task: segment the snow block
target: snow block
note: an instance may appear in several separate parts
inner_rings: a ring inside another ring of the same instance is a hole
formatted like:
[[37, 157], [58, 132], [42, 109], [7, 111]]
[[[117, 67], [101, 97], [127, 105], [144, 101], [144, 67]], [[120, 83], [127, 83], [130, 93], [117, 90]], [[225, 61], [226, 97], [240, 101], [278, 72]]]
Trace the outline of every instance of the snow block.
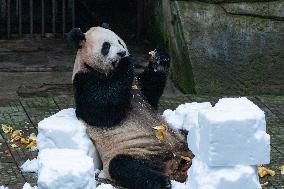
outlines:
[[163, 116], [166, 122], [172, 127], [178, 129], [183, 129], [189, 131], [198, 123], [198, 112], [202, 109], [207, 109], [212, 107], [210, 103], [209, 102], [199, 103], [194, 102], [192, 103], [187, 103], [179, 105], [174, 111], [169, 109], [165, 110], [163, 114]]
[[39, 151], [49, 148], [59, 148], [78, 149], [82, 150], [86, 154], [93, 158], [95, 167], [96, 168], [100, 169], [102, 166], [98, 153], [96, 150], [94, 145], [90, 139], [86, 132], [86, 128], [83, 122], [77, 119], [75, 113], [75, 109], [71, 108], [62, 110], [55, 114], [39, 122], [38, 126], [38, 130], [37, 143]]
[[195, 157], [193, 161], [192, 165], [188, 172], [189, 176], [189, 188], [192, 189], [239, 189], [243, 188], [248, 189], [261, 189], [261, 185], [260, 185], [256, 166], [240, 166], [242, 165], [227, 167], [211, 167], [207, 165], [197, 158]]
[[93, 160], [82, 151], [81, 150], [63, 149], [44, 149], [39, 152], [38, 159], [39, 167], [38, 184], [38, 188], [43, 189], [83, 189], [95, 189], [96, 184], [95, 180]]
[[246, 165], [268, 164], [270, 161], [270, 137], [266, 132], [266, 124], [264, 112], [246, 98], [232, 98], [228, 99], [222, 99], [214, 106], [216, 107], [206, 110], [201, 110], [199, 113], [198, 126], [199, 124], [200, 133], [199, 156], [202, 161], [210, 166], [223, 166]]

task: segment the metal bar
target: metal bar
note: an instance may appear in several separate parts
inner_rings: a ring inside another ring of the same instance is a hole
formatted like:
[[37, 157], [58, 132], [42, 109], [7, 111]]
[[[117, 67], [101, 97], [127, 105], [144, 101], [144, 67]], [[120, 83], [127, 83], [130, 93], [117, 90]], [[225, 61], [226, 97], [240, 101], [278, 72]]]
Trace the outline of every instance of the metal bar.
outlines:
[[55, 8], [56, 4], [56, 0], [52, 0], [52, 32], [55, 36], [56, 30], [56, 6]]
[[19, 16], [19, 24], [18, 22], [19, 26], [18, 25], [19, 28], [19, 35], [22, 36], [22, 0], [19, 0], [19, 14], [18, 12]]
[[62, 28], [63, 38], [65, 34], [66, 22], [66, 4], [65, 0], [62, 0]]
[[10, 10], [11, 12], [10, 8], [10, 4], [11, 4], [10, 0], [7, 0], [7, 37], [10, 38], [11, 30], [11, 15]]
[[72, 26], [74, 29], [75, 25], [75, 0], [72, 0]]
[[33, 0], [30, 0], [30, 33], [32, 37], [33, 34]]
[[42, 11], [41, 18], [41, 27], [42, 37], [46, 36], [45, 35], [45, 7], [44, 0], [41, 0], [41, 10], [42, 8], [41, 13]]

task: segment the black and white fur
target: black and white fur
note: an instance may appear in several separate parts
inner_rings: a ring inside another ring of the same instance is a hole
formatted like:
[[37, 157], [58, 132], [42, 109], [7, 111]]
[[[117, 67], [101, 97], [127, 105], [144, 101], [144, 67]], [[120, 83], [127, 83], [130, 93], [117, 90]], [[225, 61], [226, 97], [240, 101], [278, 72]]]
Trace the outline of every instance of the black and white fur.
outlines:
[[[131, 107], [132, 94], [131, 91], [134, 77], [134, 69], [135, 59], [131, 57], [125, 44], [119, 37], [108, 29], [96, 27], [83, 34], [79, 28], [74, 29], [69, 32], [69, 42], [73, 42], [72, 46], [78, 47], [78, 52], [74, 67], [73, 78], [74, 92], [77, 117], [83, 120], [88, 124], [96, 127], [107, 128], [113, 128], [124, 119], [126, 118], [131, 109], [136, 107]], [[126, 154], [121, 154], [111, 160], [109, 166], [109, 173], [112, 179], [122, 186], [131, 189], [170, 189], [171, 185], [170, 178], [164, 174], [162, 168], [153, 161], [134, 157]], [[137, 75], [138, 83], [144, 98], [153, 108], [157, 108], [159, 101], [164, 89], [168, 71], [170, 59], [165, 51], [159, 49], [151, 53], [151, 58], [148, 66], [143, 73]], [[80, 51], [80, 48], [90, 48], [85, 50]], [[95, 41], [89, 41], [85, 39], [87, 38]], [[93, 44], [83, 44], [93, 42]], [[98, 31], [96, 36], [96, 30]], [[95, 35], [90, 37], [89, 35]]]

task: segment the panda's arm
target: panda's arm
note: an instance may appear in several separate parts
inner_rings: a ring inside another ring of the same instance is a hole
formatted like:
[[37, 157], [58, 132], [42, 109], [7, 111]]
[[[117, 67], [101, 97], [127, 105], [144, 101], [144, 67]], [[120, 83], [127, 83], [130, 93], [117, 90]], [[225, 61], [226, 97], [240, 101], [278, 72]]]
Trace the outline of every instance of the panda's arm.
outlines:
[[140, 88], [141, 86], [141, 91], [144, 97], [153, 108], [157, 109], [160, 98], [162, 96], [165, 86], [167, 78], [167, 72], [155, 72], [153, 68], [150, 63], [141, 74], [138, 75], [138, 80]]
[[162, 48], [159, 48], [154, 51], [151, 52], [151, 58], [150, 58], [148, 66], [145, 68], [144, 72], [138, 75], [138, 80], [142, 93], [144, 97], [149, 103], [153, 108], [157, 109], [160, 98], [163, 94], [166, 83], [168, 73], [170, 65], [170, 57], [168, 53]]
[[131, 92], [131, 88], [133, 77], [133, 69], [131, 64], [120, 64], [116, 71], [110, 76], [106, 76], [106, 75], [97, 71], [89, 69], [88, 71], [78, 72], [75, 76], [73, 84], [74, 84], [74, 90], [76, 109], [76, 115], [85, 121], [90, 124], [100, 126], [111, 126], [122, 120], [125, 116], [126, 112], [130, 105], [130, 101], [132, 96]]

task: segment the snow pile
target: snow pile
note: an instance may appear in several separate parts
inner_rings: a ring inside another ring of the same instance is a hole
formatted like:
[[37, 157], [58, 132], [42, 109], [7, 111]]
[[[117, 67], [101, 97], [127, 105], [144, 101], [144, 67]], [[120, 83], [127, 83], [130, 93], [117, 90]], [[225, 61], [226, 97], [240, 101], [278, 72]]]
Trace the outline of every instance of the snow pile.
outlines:
[[243, 165], [229, 166], [209, 166], [198, 158], [195, 157], [193, 160], [192, 165], [188, 172], [189, 176], [189, 188], [192, 189], [238, 189], [242, 188], [249, 189], [261, 189], [257, 172], [256, 166], [247, 166]]
[[38, 179], [38, 188], [43, 189], [47, 189], [51, 188], [58, 189], [65, 189], [69, 188], [76, 189], [94, 189], [96, 188], [94, 172], [94, 166], [92, 158], [86, 155], [83, 150], [63, 149], [45, 149], [40, 151], [38, 157], [39, 172]]
[[[237, 189], [241, 188], [252, 189], [261, 189], [258, 178], [256, 164], [268, 164], [270, 160], [270, 137], [266, 132], [266, 125], [264, 112], [252, 102], [245, 98], [225, 98], [220, 100], [213, 108], [209, 103], [205, 104], [192, 103], [181, 105], [174, 111], [166, 110], [163, 114], [171, 126], [180, 129], [185, 129], [189, 131], [188, 138], [189, 147], [195, 155], [192, 165], [188, 173], [189, 176], [186, 188], [195, 189]], [[183, 188], [183, 185], [180, 185], [176, 188]], [[173, 183], [174, 186], [180, 183]]]
[[21, 167], [22, 171], [27, 172], [38, 172], [38, 163], [37, 158], [35, 158], [31, 160], [28, 159]]
[[[82, 121], [78, 120], [75, 114], [75, 109], [70, 108], [61, 111], [45, 119], [39, 123], [37, 141], [39, 153], [38, 158], [31, 160], [27, 160], [21, 167], [22, 170], [26, 172], [38, 172], [38, 189], [47, 189], [51, 188], [58, 189], [66, 189], [70, 188], [79, 189], [83, 188], [86, 189], [95, 189], [96, 187], [95, 176], [94, 171], [101, 168], [101, 162], [98, 154], [92, 142], [86, 132], [85, 124]], [[26, 189], [35, 188], [26, 183], [24, 187]]]
[[2, 185], [1, 187], [0, 185], [0, 189], [8, 189], [8, 187], [6, 187]]
[[189, 189], [188, 184], [186, 183], [182, 183], [172, 180], [171, 179], [172, 189]]
[[38, 187], [36, 186], [32, 187], [29, 183], [25, 183], [22, 189], [38, 189]]
[[70, 109], [65, 109], [39, 122], [38, 127], [38, 131], [37, 142], [39, 151], [50, 148], [59, 149], [67, 148], [68, 149], [78, 149], [84, 151], [84, 153], [88, 155], [94, 159], [94, 164], [95, 168], [101, 168], [101, 162], [98, 154], [92, 142], [87, 135], [86, 131], [86, 127], [82, 121], [78, 120], [75, 114], [75, 109], [69, 108]]
[[117, 189], [115, 187], [110, 184], [102, 184], [98, 186], [97, 189]]
[[247, 165], [268, 164], [270, 160], [270, 137], [266, 132], [266, 124], [264, 112], [246, 98], [231, 98], [227, 99], [222, 99], [216, 104], [214, 108], [206, 110], [201, 110], [199, 114], [199, 129], [200, 131], [199, 154], [195, 154], [205, 163], [211, 166], [221, 166]]
[[209, 102], [199, 103], [194, 102], [192, 103], [187, 103], [179, 105], [175, 111], [168, 109], [164, 111], [163, 116], [164, 117], [166, 122], [172, 127], [178, 129], [189, 130], [187, 131], [191, 130], [192, 127], [198, 123], [198, 112], [203, 109], [207, 109], [212, 107], [212, 106]]

